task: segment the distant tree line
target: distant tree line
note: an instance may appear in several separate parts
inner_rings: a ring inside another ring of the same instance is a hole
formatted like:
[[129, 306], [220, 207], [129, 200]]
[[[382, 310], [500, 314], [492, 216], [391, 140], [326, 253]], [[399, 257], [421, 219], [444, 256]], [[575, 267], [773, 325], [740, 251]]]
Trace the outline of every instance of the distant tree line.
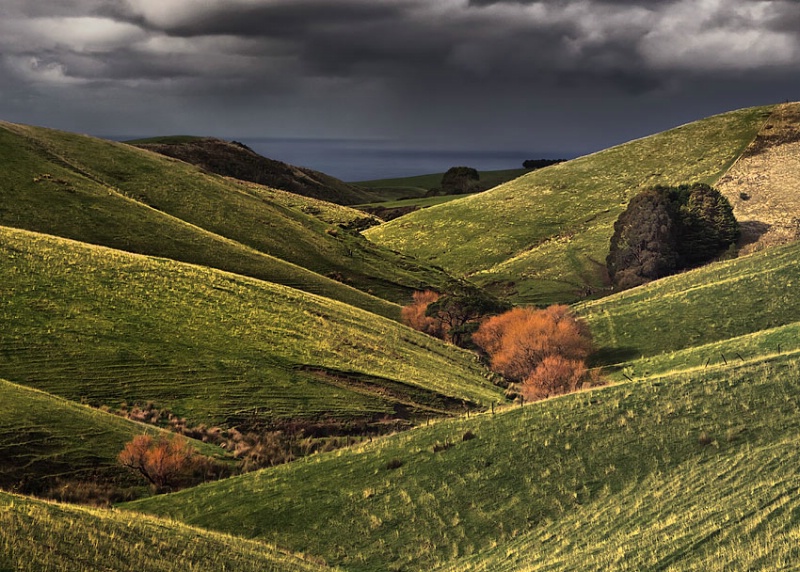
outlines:
[[739, 237], [739, 227], [729, 202], [719, 191], [706, 184], [698, 183], [674, 187], [658, 186], [644, 191], [635, 196], [615, 223], [608, 256], [606, 261], [610, 278], [615, 286], [622, 289], [633, 287], [710, 261], [733, 248]]

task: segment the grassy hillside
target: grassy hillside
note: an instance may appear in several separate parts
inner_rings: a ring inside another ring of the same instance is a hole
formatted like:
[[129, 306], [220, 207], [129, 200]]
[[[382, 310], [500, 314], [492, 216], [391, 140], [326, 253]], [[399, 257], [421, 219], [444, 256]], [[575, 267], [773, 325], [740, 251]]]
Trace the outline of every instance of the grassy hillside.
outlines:
[[[141, 484], [137, 477], [133, 477], [117, 463], [117, 456], [127, 442], [137, 435], [144, 433], [157, 434], [160, 430], [30, 388], [10, 383], [0, 379], [0, 456], [0, 488], [45, 494], [58, 481], [63, 483], [94, 482], [103, 485], [136, 486]], [[221, 457], [221, 449], [192, 440], [192, 445], [203, 454]]]
[[768, 118], [772, 108], [763, 107], [737, 111], [709, 118], [662, 133], [528, 174], [487, 192], [419, 211], [367, 231], [367, 237], [377, 243], [417, 257], [423, 261], [441, 266], [451, 273], [464, 276], [520, 302], [539, 303], [576, 300], [605, 289], [605, 260], [614, 222], [631, 197], [643, 188], [658, 184], [675, 184], [694, 181], [714, 183], [742, 153]]
[[421, 268], [410, 260], [374, 246], [344, 227], [371, 224], [363, 212], [325, 205], [317, 201], [203, 173], [196, 167], [126, 145], [56, 131], [3, 123], [0, 127], [0, 166], [5, 174], [0, 186], [0, 224], [37, 231], [121, 249], [202, 264], [319, 293], [385, 315], [397, 315], [398, 309], [299, 268], [304, 268], [392, 301], [406, 301], [410, 291], [426, 284], [441, 284], [448, 278], [440, 272]]
[[[435, 173], [408, 177], [381, 179], [355, 182], [354, 185], [367, 188], [370, 192], [378, 196], [375, 200], [388, 201], [392, 202], [413, 197], [421, 197], [431, 189], [440, 187], [444, 173]], [[530, 171], [527, 169], [509, 169], [505, 170], [479, 171], [481, 187], [487, 189], [494, 187], [523, 175]]]
[[484, 379], [485, 372], [476, 362], [473, 355], [388, 320], [344, 304], [284, 287], [207, 268], [140, 256], [34, 233], [0, 227], [0, 300], [0, 324], [0, 377], [78, 401], [116, 406], [122, 401], [141, 403], [152, 402], [196, 423], [233, 425], [293, 418], [380, 419], [384, 417], [441, 414], [456, 409], [462, 412], [462, 400], [486, 406], [501, 398], [499, 390]]
[[700, 570], [715, 572], [735, 570], [793, 570], [800, 557], [800, 498], [797, 493], [800, 482], [796, 475], [800, 464], [799, 441], [796, 435], [785, 435], [771, 443], [743, 448], [728, 454], [707, 454], [685, 462], [666, 472], [649, 477], [606, 502], [598, 501], [549, 526], [544, 526], [478, 556], [462, 559], [441, 568], [441, 572], [526, 572], [551, 570], [579, 570], [583, 571]]
[[[645, 286], [579, 305], [578, 312], [588, 320], [598, 346], [605, 351], [599, 356], [600, 362], [611, 363], [676, 351], [800, 322], [800, 303], [792, 293], [792, 285], [800, 281], [800, 266], [797, 262], [800, 251], [800, 244], [796, 243], [768, 251], [715, 264], [657, 281]], [[776, 342], [773, 351], [778, 351]]]
[[196, 165], [210, 172], [247, 181], [338, 204], [355, 204], [370, 200], [372, 195], [363, 189], [322, 173], [307, 168], [297, 167], [261, 156], [244, 144], [211, 138], [195, 138], [168, 137], [129, 142], [143, 148]]
[[[498, 570], [507, 555], [519, 564], [544, 562], [529, 569], [600, 568], [600, 563], [638, 562], [640, 568], [686, 569], [717, 557], [739, 570], [759, 561], [764, 569], [776, 568], [793, 555], [794, 547], [781, 541], [797, 537], [796, 500], [798, 455], [795, 451], [800, 423], [800, 360], [784, 356], [760, 364], [690, 375], [678, 375], [575, 394], [521, 408], [423, 427], [351, 450], [318, 456], [296, 463], [130, 504], [127, 508], [171, 516], [192, 524], [274, 542], [320, 555], [351, 570], [426, 570], [441, 564], [462, 570], [462, 559], [474, 558], [477, 569]], [[542, 548], [541, 553], [526, 554], [528, 547]]]
[[93, 509], [46, 502], [0, 492], [0, 570], [19, 572], [96, 572], [112, 570], [116, 572], [177, 572], [206, 570], [248, 572], [311, 572], [331, 569], [269, 545], [204, 531], [177, 523], [138, 515], [134, 518], [125, 512]]

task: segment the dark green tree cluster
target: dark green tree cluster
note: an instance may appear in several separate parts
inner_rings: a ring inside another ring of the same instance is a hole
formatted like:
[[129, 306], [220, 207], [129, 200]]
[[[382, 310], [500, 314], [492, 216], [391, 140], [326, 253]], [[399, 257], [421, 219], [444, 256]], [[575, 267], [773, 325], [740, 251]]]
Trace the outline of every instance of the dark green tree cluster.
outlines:
[[480, 179], [478, 171], [474, 168], [463, 166], [451, 167], [442, 177], [441, 186], [441, 194], [445, 195], [462, 194], [468, 194], [481, 190], [479, 185]]
[[696, 183], [674, 187], [661, 186], [646, 190], [634, 197], [615, 223], [607, 263], [609, 274], [615, 286], [622, 289], [633, 287], [681, 270], [701, 265], [717, 257], [731, 247], [739, 238], [739, 228], [730, 203], [719, 191], [706, 184]]
[[446, 339], [456, 345], [467, 348], [473, 347], [471, 338], [484, 317], [498, 314], [511, 309], [509, 304], [499, 300], [478, 288], [466, 285], [461, 285], [440, 296], [437, 300], [427, 306], [425, 314], [440, 323]]

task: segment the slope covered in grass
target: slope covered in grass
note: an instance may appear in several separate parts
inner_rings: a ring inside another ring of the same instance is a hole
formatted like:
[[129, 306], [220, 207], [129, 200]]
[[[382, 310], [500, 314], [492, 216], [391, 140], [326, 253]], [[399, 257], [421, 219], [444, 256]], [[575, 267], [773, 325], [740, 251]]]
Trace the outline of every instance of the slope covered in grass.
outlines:
[[386, 315], [396, 315], [398, 309], [312, 273], [333, 278], [392, 301], [404, 301], [412, 290], [428, 284], [441, 284], [448, 278], [440, 272], [422, 268], [405, 258], [372, 245], [357, 234], [342, 227], [358, 227], [371, 223], [365, 213], [204, 173], [199, 168], [127, 145], [51, 130], [4, 123], [0, 124], [0, 166], [5, 174], [0, 184], [0, 224], [37, 231], [116, 248], [210, 266], [323, 294]]
[[311, 572], [331, 569], [269, 545], [196, 529], [174, 522], [116, 511], [93, 509], [45, 502], [16, 495], [0, 492], [0, 570], [12, 570], [16, 572], [73, 572], [77, 571], [154, 572], [216, 571], [233, 570], [240, 572]]
[[468, 277], [520, 302], [545, 303], [556, 301], [572, 301], [605, 288], [605, 260], [614, 222], [629, 200], [642, 189], [658, 184], [677, 184], [691, 182], [715, 183], [752, 141], [770, 114], [770, 107], [741, 110], [708, 118], [662, 133], [528, 174], [487, 192], [419, 211], [367, 231], [367, 236], [376, 243], [416, 256], [419, 260], [441, 266], [451, 273]]
[[462, 406], [462, 400], [486, 406], [502, 398], [499, 389], [489, 383], [473, 355], [391, 321], [344, 304], [293, 289], [203, 267], [136, 255], [30, 232], [0, 227], [0, 324], [0, 377], [74, 400], [84, 400], [93, 405], [153, 402], [195, 423], [230, 424], [292, 418], [376, 419], [396, 415], [440, 414]]
[[[597, 359], [602, 363], [613, 363], [686, 349], [800, 322], [800, 302], [793, 292], [793, 285], [800, 281], [800, 244], [794, 244], [715, 264], [664, 279], [598, 300], [583, 303], [576, 308], [588, 322], [601, 352]], [[780, 341], [774, 343], [771, 351], [777, 352]]]
[[786, 435], [771, 443], [744, 448], [726, 455], [709, 454], [684, 462], [668, 471], [648, 478], [612, 498], [601, 499], [548, 526], [544, 526], [478, 556], [462, 559], [441, 568], [439, 572], [525, 572], [562, 570], [603, 571], [680, 570], [718, 572], [734, 570], [793, 570], [800, 557], [800, 497], [797, 493], [800, 483], [797, 473], [800, 462], [800, 439], [795, 435]]
[[[300, 462], [126, 505], [131, 509], [172, 516], [188, 523], [266, 540], [319, 555], [350, 570], [427, 570], [438, 565], [459, 567], [462, 558], [489, 556], [487, 571], [506, 556], [547, 541], [547, 546], [575, 545], [583, 552], [530, 554], [527, 560], [582, 562], [582, 556], [595, 558], [591, 562], [617, 563], [624, 555], [637, 563], [671, 563], [676, 571], [713, 556], [687, 549], [695, 546], [717, 550], [722, 561], [752, 562], [754, 552], [798, 535], [795, 513], [763, 520], [770, 507], [780, 508], [797, 488], [798, 455], [793, 451], [800, 428], [800, 364], [796, 358], [784, 356], [759, 364], [608, 387], [468, 419], [445, 421], [350, 450], [317, 456]], [[769, 556], [767, 567], [780, 564], [793, 550], [787, 546]], [[672, 490], [673, 480], [698, 487], [697, 496]], [[767, 463], [763, 477], [745, 468], [750, 461]], [[676, 507], [659, 501], [659, 492], [675, 496]], [[725, 539], [724, 543], [702, 546], [710, 534]], [[643, 529], [646, 533], [638, 544], [626, 543]], [[614, 514], [621, 516], [610, 529], [605, 526]], [[667, 538], [658, 533], [662, 526], [675, 535]], [[752, 526], [752, 536], [737, 536]], [[588, 527], [585, 539], [577, 524]], [[737, 469], [726, 478], [726, 467]], [[623, 518], [632, 511], [638, 518]]]
[[252, 182], [305, 196], [343, 205], [361, 203], [372, 199], [372, 195], [363, 189], [314, 170], [295, 166], [261, 156], [244, 144], [212, 138], [193, 138], [188, 140], [180, 138], [163, 137], [129, 142], [137, 146], [196, 165], [210, 172]]
[[[92, 481], [106, 485], [139, 485], [139, 478], [133, 477], [117, 463], [117, 456], [127, 442], [137, 435], [144, 433], [157, 434], [160, 430], [27, 387], [20, 386], [0, 379], [0, 472], [0, 488], [42, 493], [55, 484], [55, 479], [65, 482], [79, 482]], [[192, 440], [192, 446], [205, 455], [222, 456], [219, 448]]]

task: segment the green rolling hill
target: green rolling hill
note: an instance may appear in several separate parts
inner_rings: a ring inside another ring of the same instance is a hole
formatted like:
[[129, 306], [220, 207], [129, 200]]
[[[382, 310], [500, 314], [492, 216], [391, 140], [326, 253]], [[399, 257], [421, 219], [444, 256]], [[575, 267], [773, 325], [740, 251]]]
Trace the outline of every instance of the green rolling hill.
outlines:
[[605, 260], [614, 223], [629, 199], [641, 189], [657, 184], [678, 184], [688, 182], [716, 182], [738, 158], [769, 119], [772, 107], [759, 107], [719, 115], [561, 164], [532, 172], [489, 191], [422, 210], [368, 230], [365, 235], [374, 242], [416, 257], [421, 261], [438, 265], [455, 275], [466, 277], [518, 302], [535, 303], [570, 302], [606, 291]]
[[484, 406], [502, 398], [499, 389], [484, 379], [485, 372], [472, 354], [365, 311], [323, 297], [205, 267], [137, 255], [30, 232], [0, 227], [0, 267], [2, 272], [0, 318], [0, 377], [94, 406], [150, 401], [196, 423], [231, 425], [301, 418], [368, 419], [423, 417], [463, 410], [463, 402]]
[[645, 357], [664, 360], [666, 355], [679, 354], [685, 357], [705, 346], [706, 359], [711, 358], [714, 363], [721, 361], [727, 343], [729, 358], [740, 360], [763, 351], [769, 353], [799, 348], [792, 333], [795, 324], [800, 323], [800, 304], [792, 294], [792, 286], [800, 280], [799, 242], [728, 261], [721, 262], [654, 282], [642, 288], [636, 288], [598, 300], [585, 302], [577, 306], [578, 312], [588, 321], [600, 351], [596, 361], [602, 364], [612, 364]]
[[[794, 560], [800, 530], [796, 446], [800, 420], [800, 347], [797, 336], [800, 320], [789, 289], [799, 271], [796, 244], [687, 272], [601, 300], [579, 304], [612, 368], [610, 378], [621, 383], [534, 404], [423, 427], [367, 445], [161, 497], [132, 502], [127, 508], [170, 517], [195, 525], [275, 542], [319, 555], [350, 570], [605, 570], [776, 569]], [[250, 498], [246, 507], [236, 499]]]
[[[59, 483], [65, 484], [90, 482], [118, 487], [141, 487], [141, 481], [117, 464], [117, 457], [125, 444], [135, 436], [144, 433], [155, 435], [164, 431], [30, 388], [11, 383], [0, 379], [0, 456], [0, 488], [43, 494]], [[203, 454], [222, 458], [222, 452], [219, 448], [192, 440], [193, 447]]]
[[[760, 549], [762, 570], [779, 566], [792, 556], [800, 524], [797, 518], [797, 435], [800, 428], [799, 359], [785, 357], [762, 364], [692, 375], [676, 375], [575, 394], [532, 405], [424, 427], [352, 450], [337, 452], [168, 495], [134, 502], [125, 508], [171, 517], [194, 525], [269, 541], [312, 553], [352, 571], [459, 569], [498, 570], [616, 569], [620, 562], [629, 562], [629, 569], [656, 569], [660, 563], [681, 571], [720, 558], [735, 570], [756, 562], [753, 552]], [[718, 537], [714, 542], [702, 547], [702, 539]]]
[[[47, 503], [0, 492], [0, 569], [86, 569], [139, 570], [215, 569], [316, 570], [335, 565], [346, 571], [745, 570], [791, 569], [800, 557], [800, 452], [800, 305], [791, 294], [800, 274], [798, 242], [715, 264], [574, 306], [593, 333], [609, 385], [524, 406], [501, 404], [503, 397], [475, 356], [395, 323], [397, 304], [413, 287], [443, 285], [447, 274], [417, 265], [410, 255], [523, 302], [575, 300], [607, 293], [601, 270], [612, 224], [632, 194], [649, 184], [728, 179], [729, 192], [748, 181], [750, 222], [759, 218], [794, 179], [792, 167], [770, 172], [784, 185], [762, 200], [756, 194], [757, 169], [794, 149], [793, 114], [782, 113], [778, 146], [764, 135], [777, 118], [773, 108], [754, 108], [717, 116], [527, 175], [488, 192], [425, 209], [366, 232], [370, 239], [403, 252], [401, 256], [371, 245], [349, 229], [365, 224], [363, 213], [267, 188], [208, 175], [190, 166], [109, 142], [7, 124], [0, 125], [0, 157], [8, 157], [0, 218], [0, 362], [0, 405], [0, 486], [41, 475], [83, 478], [93, 463], [114, 478], [113, 459], [124, 441], [142, 426], [88, 407], [150, 402], [199, 424], [266, 428], [277, 422], [331, 421], [390, 425], [398, 420], [418, 427], [267, 469], [100, 511]], [[319, 276], [356, 264], [359, 253], [372, 252], [381, 271], [347, 269], [354, 288]], [[256, 231], [263, 222], [274, 234]]]
[[62, 132], [0, 122], [0, 166], [5, 174], [0, 186], [0, 224], [151, 255], [209, 266], [314, 292], [385, 315], [397, 316], [398, 309], [364, 292], [395, 302], [404, 302], [413, 290], [429, 284], [444, 284], [449, 278], [441, 272], [419, 266], [407, 258], [372, 245], [349, 229], [372, 223], [364, 213], [260, 186], [204, 173], [199, 168], [127, 145]]
[[234, 570], [238, 572], [319, 572], [332, 570], [323, 564], [269, 545], [193, 528], [171, 521], [139, 516], [132, 518], [124, 512], [94, 509], [46, 502], [11, 494], [0, 492], [0, 570], [12, 570], [16, 572], [63, 572], [112, 570], [116, 572], [183, 572], [189, 570]]

